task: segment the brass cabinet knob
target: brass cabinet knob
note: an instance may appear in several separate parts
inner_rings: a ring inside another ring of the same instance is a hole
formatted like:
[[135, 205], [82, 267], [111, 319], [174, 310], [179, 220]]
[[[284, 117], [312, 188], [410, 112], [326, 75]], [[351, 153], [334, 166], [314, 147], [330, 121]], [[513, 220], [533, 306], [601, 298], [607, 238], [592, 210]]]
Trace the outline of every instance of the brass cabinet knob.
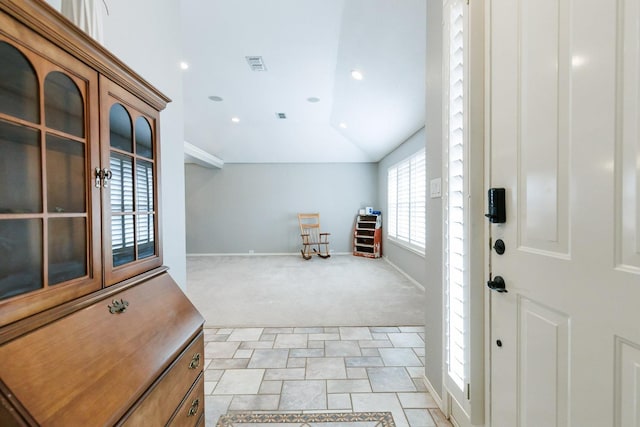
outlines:
[[195, 415], [197, 413], [199, 405], [199, 398], [196, 398], [192, 403], [187, 415], [187, 417], [191, 417]]
[[199, 367], [200, 361], [200, 353], [195, 353], [192, 358], [192, 359], [189, 364], [189, 369], [195, 369]]
[[121, 299], [120, 301], [116, 300], [113, 300], [112, 303], [113, 305], [108, 306], [110, 313], [113, 314], [121, 313], [125, 312], [128, 306], [129, 306], [129, 302], [125, 300]]

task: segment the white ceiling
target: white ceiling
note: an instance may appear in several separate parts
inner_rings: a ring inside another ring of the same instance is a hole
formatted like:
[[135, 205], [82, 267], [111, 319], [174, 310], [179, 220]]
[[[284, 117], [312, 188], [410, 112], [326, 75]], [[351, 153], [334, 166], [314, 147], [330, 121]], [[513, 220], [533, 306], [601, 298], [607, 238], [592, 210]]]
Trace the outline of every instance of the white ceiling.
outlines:
[[[183, 55], [190, 68], [184, 72], [184, 100], [185, 140], [228, 163], [336, 162], [377, 162], [424, 125], [425, 115], [426, 0], [190, 0], [182, 1]], [[250, 71], [245, 56], [262, 56], [267, 69], [263, 72]], [[350, 75], [352, 69], [362, 70], [365, 79], [356, 82]], [[212, 102], [208, 96], [222, 96], [223, 102]], [[318, 103], [307, 102], [308, 97], [320, 98]], [[275, 116], [282, 112], [288, 117], [283, 121]], [[240, 118], [239, 124], [231, 121], [233, 116]], [[338, 125], [346, 122], [346, 130]]]

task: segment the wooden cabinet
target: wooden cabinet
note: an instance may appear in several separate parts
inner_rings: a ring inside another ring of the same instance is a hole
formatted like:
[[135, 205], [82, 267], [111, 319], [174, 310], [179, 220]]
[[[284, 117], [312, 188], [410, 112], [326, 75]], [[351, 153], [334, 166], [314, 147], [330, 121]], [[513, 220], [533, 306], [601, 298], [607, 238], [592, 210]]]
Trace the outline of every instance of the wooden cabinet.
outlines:
[[[99, 163], [98, 126], [92, 126], [91, 117], [98, 117], [98, 74], [88, 66], [27, 29], [16, 25], [5, 13], [0, 18], [0, 326], [97, 290], [102, 287], [102, 280], [99, 190], [89, 185], [90, 170]], [[51, 62], [44, 54], [36, 52], [45, 52], [56, 60]]]
[[[114, 425], [124, 417], [142, 421], [128, 425], [145, 425], [144, 421], [136, 409], [126, 416], [132, 406], [137, 405], [142, 415], [163, 419], [162, 423], [149, 422], [148, 426], [166, 424], [198, 378], [202, 374], [203, 342], [200, 330], [202, 319], [167, 273], [164, 272], [93, 303], [43, 327], [3, 344], [0, 348], [0, 370], [4, 386], [11, 390], [12, 397], [37, 425]], [[150, 406], [157, 406], [161, 401], [162, 409], [156, 413], [144, 409]], [[127, 303], [123, 312], [115, 309], [118, 302]]]
[[354, 232], [353, 255], [372, 258], [378, 258], [382, 256], [381, 247], [382, 237], [381, 230], [382, 219], [380, 214], [370, 214], [366, 215], [357, 215], [355, 224]]
[[203, 319], [163, 267], [160, 229], [159, 154], [159, 115], [170, 100], [41, 0], [0, 0], [0, 425], [198, 425], [204, 411], [202, 368], [204, 353], [202, 331]]

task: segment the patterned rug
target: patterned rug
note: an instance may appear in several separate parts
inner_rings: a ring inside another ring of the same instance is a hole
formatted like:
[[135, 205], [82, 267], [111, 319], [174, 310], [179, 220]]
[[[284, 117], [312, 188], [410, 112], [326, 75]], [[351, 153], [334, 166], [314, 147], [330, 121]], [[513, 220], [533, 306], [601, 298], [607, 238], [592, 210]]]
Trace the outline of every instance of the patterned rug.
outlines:
[[266, 424], [279, 425], [291, 427], [322, 427], [321, 424], [328, 424], [324, 427], [346, 426], [361, 427], [396, 427], [391, 412], [362, 412], [358, 413], [334, 413], [312, 414], [239, 414], [225, 415], [221, 416], [216, 427], [256, 427], [251, 424]]

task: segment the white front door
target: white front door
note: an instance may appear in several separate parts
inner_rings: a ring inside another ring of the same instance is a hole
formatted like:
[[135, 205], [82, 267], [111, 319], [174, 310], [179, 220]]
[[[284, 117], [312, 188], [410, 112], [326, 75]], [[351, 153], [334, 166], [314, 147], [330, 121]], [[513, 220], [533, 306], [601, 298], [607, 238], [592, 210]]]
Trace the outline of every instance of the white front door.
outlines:
[[490, 146], [490, 187], [506, 188], [506, 223], [490, 225], [492, 242], [502, 238], [506, 249], [502, 256], [492, 249], [490, 259], [492, 277], [502, 276], [508, 293], [491, 292], [491, 376], [490, 414], [492, 427], [578, 427], [640, 427], [640, 128], [640, 0], [490, 0], [487, 10], [487, 50], [488, 142]]

